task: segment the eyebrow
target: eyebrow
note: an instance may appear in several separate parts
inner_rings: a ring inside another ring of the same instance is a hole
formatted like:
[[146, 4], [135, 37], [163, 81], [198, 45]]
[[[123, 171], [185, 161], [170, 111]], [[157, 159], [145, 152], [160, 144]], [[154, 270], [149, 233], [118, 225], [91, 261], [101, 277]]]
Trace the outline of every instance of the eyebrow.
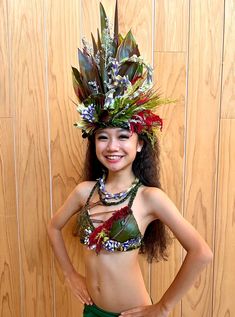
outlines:
[[[130, 131], [126, 129], [122, 128], [118, 128], [118, 132], [125, 132], [130, 133]], [[107, 131], [103, 130], [97, 130], [96, 133], [96, 135], [104, 133], [109, 133]]]

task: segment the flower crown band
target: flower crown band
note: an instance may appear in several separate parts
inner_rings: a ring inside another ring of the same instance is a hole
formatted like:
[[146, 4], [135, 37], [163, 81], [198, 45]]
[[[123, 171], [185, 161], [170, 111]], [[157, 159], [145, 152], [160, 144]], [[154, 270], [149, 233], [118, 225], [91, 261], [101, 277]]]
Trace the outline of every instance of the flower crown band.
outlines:
[[138, 46], [130, 30], [124, 38], [118, 32], [118, 25], [117, 2], [115, 12], [114, 34], [112, 34], [111, 28], [104, 9], [100, 2], [101, 36], [98, 29], [97, 43], [91, 33], [92, 47], [83, 39], [83, 50], [78, 49], [79, 70], [72, 66], [73, 86], [78, 99], [77, 110], [80, 115], [80, 121], [74, 123], [75, 126], [82, 129], [82, 135], [84, 138], [90, 136], [99, 128], [114, 127], [120, 127], [128, 129], [139, 134], [145, 134], [150, 140], [154, 144], [158, 132], [162, 130], [162, 119], [151, 111], [161, 105], [171, 102], [170, 100], [160, 98], [158, 94], [152, 89], [152, 67], [144, 61], [140, 54]]

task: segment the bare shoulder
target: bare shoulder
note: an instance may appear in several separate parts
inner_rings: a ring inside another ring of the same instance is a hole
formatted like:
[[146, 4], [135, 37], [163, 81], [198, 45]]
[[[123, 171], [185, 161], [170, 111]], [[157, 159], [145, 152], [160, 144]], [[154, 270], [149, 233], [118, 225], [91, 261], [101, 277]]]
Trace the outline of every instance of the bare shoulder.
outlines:
[[94, 181], [85, 181], [80, 183], [74, 188], [74, 192], [77, 196], [81, 203], [83, 205], [85, 201], [86, 201], [90, 193], [96, 182]]
[[162, 189], [154, 187], [143, 186], [142, 193], [142, 198], [147, 209], [150, 214], [155, 218], [161, 218], [161, 212], [163, 212], [163, 209], [167, 207], [169, 208], [169, 204], [170, 204], [172, 209], [173, 205], [176, 208], [174, 204], [168, 196]]
[[68, 196], [61, 207], [55, 212], [50, 222], [50, 226], [52, 226], [58, 229], [61, 229], [71, 217], [81, 209], [84, 205], [95, 183], [96, 182], [90, 181], [84, 181], [86, 182], [82, 182], [75, 186], [75, 187], [72, 191]]

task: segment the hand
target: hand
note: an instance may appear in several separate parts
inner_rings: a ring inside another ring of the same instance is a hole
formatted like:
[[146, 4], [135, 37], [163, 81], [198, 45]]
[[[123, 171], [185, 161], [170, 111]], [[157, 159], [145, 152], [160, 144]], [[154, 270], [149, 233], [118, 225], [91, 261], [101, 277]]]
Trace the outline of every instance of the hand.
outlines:
[[135, 308], [125, 311], [121, 313], [120, 317], [124, 316], [127, 317], [165, 317], [169, 316], [169, 312], [164, 309], [160, 303], [159, 303], [152, 305], [135, 307]]
[[89, 294], [86, 286], [86, 282], [85, 277], [84, 277], [76, 272], [77, 271], [73, 271], [72, 273], [65, 277], [66, 284], [68, 285], [72, 292], [83, 304], [92, 305], [93, 303]]

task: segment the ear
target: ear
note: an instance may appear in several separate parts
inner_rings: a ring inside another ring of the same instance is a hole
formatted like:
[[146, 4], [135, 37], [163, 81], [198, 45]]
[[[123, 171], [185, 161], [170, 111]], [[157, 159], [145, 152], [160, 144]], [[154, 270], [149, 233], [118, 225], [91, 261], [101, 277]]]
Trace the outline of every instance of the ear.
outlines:
[[138, 141], [137, 148], [137, 152], [141, 152], [144, 142], [143, 140], [139, 139]]

